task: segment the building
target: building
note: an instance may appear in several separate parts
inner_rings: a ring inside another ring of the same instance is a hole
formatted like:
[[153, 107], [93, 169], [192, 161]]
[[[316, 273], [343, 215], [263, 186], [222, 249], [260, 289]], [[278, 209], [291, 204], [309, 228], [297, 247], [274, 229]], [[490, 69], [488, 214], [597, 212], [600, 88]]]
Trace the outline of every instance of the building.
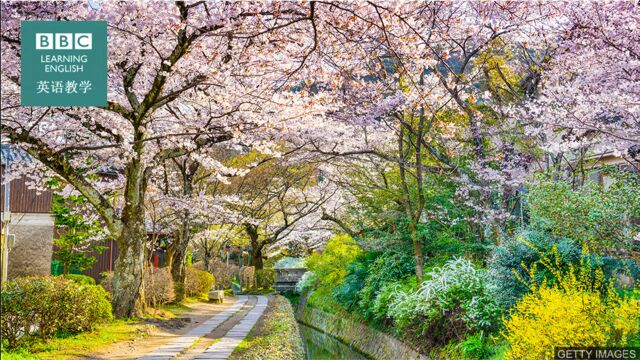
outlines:
[[30, 160], [29, 156], [23, 151], [8, 144], [2, 144], [0, 160], [3, 183], [0, 191], [1, 197], [2, 242], [1, 253], [2, 267], [2, 281], [22, 275], [46, 275], [50, 273], [54, 233], [54, 219], [50, 214], [52, 195], [50, 191], [40, 193], [28, 187], [26, 178], [13, 179], [6, 187], [4, 181], [7, 164], [17, 160]]

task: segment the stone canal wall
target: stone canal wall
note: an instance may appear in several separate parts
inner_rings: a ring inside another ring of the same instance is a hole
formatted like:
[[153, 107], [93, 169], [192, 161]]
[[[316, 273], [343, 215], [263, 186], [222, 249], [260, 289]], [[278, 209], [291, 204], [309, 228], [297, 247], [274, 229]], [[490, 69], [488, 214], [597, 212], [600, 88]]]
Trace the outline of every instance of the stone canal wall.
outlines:
[[427, 360], [428, 358], [416, 352], [400, 341], [387, 334], [371, 328], [366, 325], [344, 316], [333, 315], [311, 307], [307, 307], [303, 298], [298, 307], [296, 314], [297, 320], [303, 324], [315, 328], [339, 339], [369, 357], [375, 359], [382, 359], [407, 360], [422, 359]]

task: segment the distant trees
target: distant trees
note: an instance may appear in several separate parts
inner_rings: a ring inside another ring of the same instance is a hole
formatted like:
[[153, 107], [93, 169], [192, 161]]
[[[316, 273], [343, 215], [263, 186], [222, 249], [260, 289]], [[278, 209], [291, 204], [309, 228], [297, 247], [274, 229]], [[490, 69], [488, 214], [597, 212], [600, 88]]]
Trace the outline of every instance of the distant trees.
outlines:
[[317, 242], [330, 237], [330, 230], [322, 219], [322, 208], [332, 197], [337, 190], [319, 177], [317, 166], [302, 161], [297, 161], [292, 157], [285, 158], [272, 161], [251, 171], [245, 176], [232, 180], [230, 184], [222, 188], [223, 193], [232, 194], [238, 197], [238, 201], [226, 205], [237, 214], [240, 220], [236, 225], [245, 235], [251, 248], [251, 264], [258, 269], [263, 269], [263, 259], [268, 248], [277, 245], [283, 246], [289, 242]]

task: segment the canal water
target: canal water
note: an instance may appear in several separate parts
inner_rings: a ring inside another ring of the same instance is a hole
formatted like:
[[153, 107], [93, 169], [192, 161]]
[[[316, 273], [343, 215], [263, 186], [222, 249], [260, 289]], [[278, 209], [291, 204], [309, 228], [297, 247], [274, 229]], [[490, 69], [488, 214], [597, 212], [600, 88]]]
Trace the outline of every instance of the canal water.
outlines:
[[348, 345], [333, 337], [325, 333], [298, 322], [305, 349], [307, 360], [365, 360], [369, 358], [356, 351]]

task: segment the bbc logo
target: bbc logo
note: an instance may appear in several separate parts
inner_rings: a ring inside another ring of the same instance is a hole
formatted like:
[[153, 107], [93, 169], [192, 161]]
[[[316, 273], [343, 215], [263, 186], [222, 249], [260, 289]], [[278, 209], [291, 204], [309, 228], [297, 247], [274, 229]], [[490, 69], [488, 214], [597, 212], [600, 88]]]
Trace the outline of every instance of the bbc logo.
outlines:
[[36, 33], [36, 50], [92, 50], [92, 33]]

